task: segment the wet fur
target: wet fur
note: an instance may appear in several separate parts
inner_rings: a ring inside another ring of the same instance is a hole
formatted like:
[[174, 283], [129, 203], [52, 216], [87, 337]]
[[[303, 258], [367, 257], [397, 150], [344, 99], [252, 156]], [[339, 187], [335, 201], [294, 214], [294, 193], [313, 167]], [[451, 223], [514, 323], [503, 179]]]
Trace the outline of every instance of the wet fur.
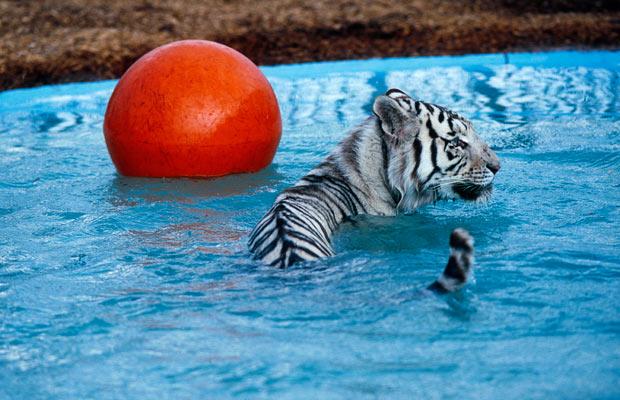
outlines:
[[[428, 203], [443, 199], [456, 198], [472, 201], [486, 201], [492, 192], [492, 181], [500, 166], [498, 158], [484, 141], [475, 133], [471, 122], [444, 107], [414, 100], [399, 89], [390, 89], [386, 94], [377, 98], [373, 106], [373, 115], [352, 130], [328, 157], [293, 186], [283, 191], [250, 235], [249, 248], [256, 258], [270, 265], [283, 268], [297, 262], [332, 256], [331, 236], [343, 220], [362, 214], [389, 216], [411, 212]], [[451, 236], [451, 255], [442, 275], [430, 288], [437, 291], [457, 290], [467, 280], [473, 259], [473, 240], [465, 230], [456, 229]]]

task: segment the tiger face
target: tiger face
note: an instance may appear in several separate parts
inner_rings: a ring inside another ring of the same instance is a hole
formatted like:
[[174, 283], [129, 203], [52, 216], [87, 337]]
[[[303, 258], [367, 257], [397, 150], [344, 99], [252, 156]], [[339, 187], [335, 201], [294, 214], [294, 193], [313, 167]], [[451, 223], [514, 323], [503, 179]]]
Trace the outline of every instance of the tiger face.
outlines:
[[492, 191], [492, 182], [500, 167], [499, 158], [475, 132], [471, 122], [455, 113], [443, 107], [415, 100], [398, 89], [390, 89], [386, 94], [378, 97], [374, 102], [373, 111], [377, 117], [377, 124], [387, 146], [387, 178], [391, 189], [400, 192], [399, 208], [412, 210], [425, 203], [440, 199], [457, 198], [475, 201], [483, 201], [488, 199]]

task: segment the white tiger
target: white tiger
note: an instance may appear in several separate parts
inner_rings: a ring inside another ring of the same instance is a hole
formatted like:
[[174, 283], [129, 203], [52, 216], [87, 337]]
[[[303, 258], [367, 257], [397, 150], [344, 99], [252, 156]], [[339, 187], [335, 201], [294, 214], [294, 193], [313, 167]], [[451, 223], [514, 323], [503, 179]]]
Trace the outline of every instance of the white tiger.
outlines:
[[[475, 132], [471, 122], [444, 107], [415, 100], [398, 89], [391, 89], [375, 100], [373, 107], [374, 115], [355, 128], [350, 133], [327, 158], [292, 187], [284, 190], [250, 235], [249, 247], [254, 256], [267, 264], [283, 268], [297, 262], [332, 256], [331, 235], [343, 220], [361, 214], [391, 216], [412, 211], [423, 205], [440, 199], [457, 198], [468, 200], [484, 201], [491, 195], [493, 178], [500, 168], [499, 158]], [[450, 291], [461, 287], [467, 280], [473, 256], [473, 240], [465, 230], [455, 228], [450, 239], [452, 253], [443, 274], [429, 288], [439, 291]]]

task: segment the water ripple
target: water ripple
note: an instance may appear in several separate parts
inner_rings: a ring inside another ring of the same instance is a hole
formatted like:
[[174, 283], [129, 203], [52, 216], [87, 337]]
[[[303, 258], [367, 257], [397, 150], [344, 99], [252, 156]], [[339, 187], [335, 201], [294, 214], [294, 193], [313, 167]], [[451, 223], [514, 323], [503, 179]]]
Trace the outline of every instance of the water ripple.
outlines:
[[[232, 176], [216, 180], [161, 180], [118, 177], [109, 159], [101, 131], [103, 115], [114, 81], [0, 93], [0, 166], [5, 172], [0, 182], [0, 375], [0, 398], [95, 398], [207, 397], [344, 398], [358, 397], [421, 398], [461, 397], [492, 398], [618, 398], [620, 310], [615, 299], [620, 288], [620, 178], [620, 130], [619, 69], [612, 61], [601, 66], [513, 65], [501, 62], [422, 65], [385, 61], [386, 68], [317, 70], [316, 76], [275, 73], [269, 76], [281, 105], [285, 132], [273, 166], [257, 174]], [[364, 217], [341, 227], [335, 237], [336, 257], [280, 271], [255, 264], [246, 250], [247, 234], [282, 189], [291, 184], [329, 152], [351, 126], [370, 114], [373, 98], [391, 86], [399, 86], [416, 97], [448, 106], [473, 120], [479, 133], [498, 151], [503, 164], [489, 205], [447, 202], [427, 206], [412, 215], [395, 218]], [[461, 292], [440, 297], [423, 289], [436, 277], [448, 258], [447, 234], [458, 225], [470, 230], [476, 238], [475, 280]]]

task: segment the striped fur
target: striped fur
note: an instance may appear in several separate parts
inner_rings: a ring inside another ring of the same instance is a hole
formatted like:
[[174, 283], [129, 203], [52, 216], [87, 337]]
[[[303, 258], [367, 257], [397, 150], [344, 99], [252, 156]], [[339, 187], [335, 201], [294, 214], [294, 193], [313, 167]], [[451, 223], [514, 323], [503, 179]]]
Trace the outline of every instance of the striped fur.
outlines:
[[470, 275], [473, 264], [473, 254], [474, 250], [473, 243], [473, 239], [468, 232], [460, 228], [456, 228], [452, 233], [450, 237], [450, 242], [451, 254], [444, 270], [438, 279], [427, 288], [433, 291], [440, 293], [445, 293], [460, 289], [466, 282]]
[[331, 236], [343, 220], [362, 214], [390, 216], [413, 211], [422, 205], [442, 199], [457, 198], [468, 200], [485, 201], [490, 195], [494, 176], [500, 167], [498, 157], [474, 131], [472, 123], [444, 107], [414, 100], [399, 89], [392, 89], [376, 99], [373, 108], [374, 115], [353, 130], [326, 159], [293, 186], [283, 191], [276, 199], [274, 204], [250, 234], [249, 247], [254, 256], [267, 264], [284, 268], [296, 262], [332, 256]]

